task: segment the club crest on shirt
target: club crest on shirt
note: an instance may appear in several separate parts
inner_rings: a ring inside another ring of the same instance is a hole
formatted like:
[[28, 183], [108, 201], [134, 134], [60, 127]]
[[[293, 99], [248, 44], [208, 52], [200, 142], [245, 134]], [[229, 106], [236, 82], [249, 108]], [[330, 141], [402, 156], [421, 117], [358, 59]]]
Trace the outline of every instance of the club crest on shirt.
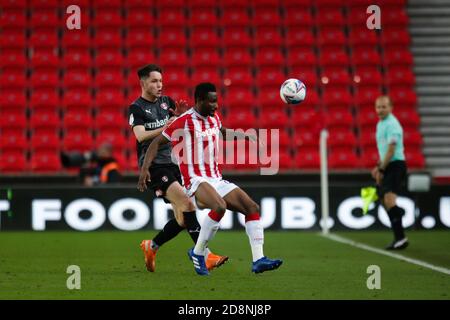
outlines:
[[168, 181], [168, 177], [167, 176], [163, 176], [161, 180], [164, 182], [167, 182]]
[[168, 108], [168, 105], [165, 103], [161, 103], [160, 107], [165, 110], [169, 109]]

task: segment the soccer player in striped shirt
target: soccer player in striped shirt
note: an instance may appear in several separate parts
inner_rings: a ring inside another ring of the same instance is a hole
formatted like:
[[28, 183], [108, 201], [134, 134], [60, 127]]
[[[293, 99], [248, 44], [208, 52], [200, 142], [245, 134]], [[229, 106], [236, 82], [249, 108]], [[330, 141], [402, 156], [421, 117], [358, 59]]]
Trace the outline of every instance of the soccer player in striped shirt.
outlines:
[[[148, 168], [161, 145], [171, 142], [182, 176], [185, 189], [188, 196], [192, 198], [199, 209], [212, 209], [202, 223], [199, 237], [194, 248], [190, 249], [188, 253], [194, 264], [195, 271], [200, 275], [209, 275], [205, 262], [205, 249], [208, 243], [212, 240], [220, 225], [220, 221], [227, 209], [245, 214], [245, 227], [250, 243], [253, 259], [252, 272], [257, 273], [276, 269], [283, 263], [279, 259], [273, 260], [266, 257], [263, 252], [264, 232], [260, 220], [259, 206], [238, 186], [223, 179], [218, 163], [219, 142], [220, 134], [228, 138], [227, 129], [223, 127], [219, 116], [216, 112], [218, 107], [216, 87], [210, 83], [201, 83], [195, 87], [195, 106], [174, 120], [151, 144], [147, 150], [138, 183], [138, 189], [144, 190], [146, 181], [150, 178]], [[239, 138], [256, 138], [245, 134], [232, 133]]]

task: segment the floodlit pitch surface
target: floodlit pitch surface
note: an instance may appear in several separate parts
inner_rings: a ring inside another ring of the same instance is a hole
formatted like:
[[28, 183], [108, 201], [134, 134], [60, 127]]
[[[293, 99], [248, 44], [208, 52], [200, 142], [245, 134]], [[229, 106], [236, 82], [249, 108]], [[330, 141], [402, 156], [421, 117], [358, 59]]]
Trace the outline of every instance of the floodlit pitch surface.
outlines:
[[[139, 244], [142, 239], [148, 239], [156, 235], [155, 231], [144, 232], [94, 232], [90, 233], [72, 232], [0, 232], [0, 299], [234, 299], [450, 299], [450, 275], [442, 273], [325, 238], [314, 232], [285, 231], [279, 232], [265, 231], [265, 253], [270, 257], [283, 259], [284, 263], [279, 270], [256, 275], [251, 273], [251, 255], [247, 237], [244, 231], [219, 231], [211, 245], [213, 252], [230, 255], [230, 261], [207, 277], [197, 276], [185, 252], [193, 245], [185, 232], [162, 247], [157, 256], [156, 273], [146, 272]], [[450, 230], [437, 231], [406, 231], [411, 243], [409, 248], [399, 253], [405, 256], [450, 269]], [[390, 231], [376, 232], [359, 232], [336, 232], [339, 236], [382, 249], [391, 239]], [[81, 271], [81, 289], [68, 290], [66, 283], [71, 274], [65, 273], [69, 265], [78, 265]], [[366, 271], [372, 264], [380, 267], [380, 289], [368, 290], [367, 281], [371, 274]]]

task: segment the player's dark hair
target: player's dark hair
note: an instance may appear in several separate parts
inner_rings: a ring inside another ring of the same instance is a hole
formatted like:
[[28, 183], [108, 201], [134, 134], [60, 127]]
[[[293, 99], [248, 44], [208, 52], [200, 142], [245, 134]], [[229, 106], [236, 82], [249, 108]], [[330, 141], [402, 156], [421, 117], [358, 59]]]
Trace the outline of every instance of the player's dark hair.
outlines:
[[194, 95], [195, 101], [196, 102], [199, 100], [206, 100], [207, 97], [209, 92], [216, 92], [216, 88], [214, 84], [207, 82], [203, 83], [201, 83], [196, 86]]
[[140, 80], [147, 78], [151, 72], [156, 71], [162, 74], [162, 70], [161, 67], [155, 64], [148, 64], [148, 65], [141, 67], [137, 72], [138, 76]]

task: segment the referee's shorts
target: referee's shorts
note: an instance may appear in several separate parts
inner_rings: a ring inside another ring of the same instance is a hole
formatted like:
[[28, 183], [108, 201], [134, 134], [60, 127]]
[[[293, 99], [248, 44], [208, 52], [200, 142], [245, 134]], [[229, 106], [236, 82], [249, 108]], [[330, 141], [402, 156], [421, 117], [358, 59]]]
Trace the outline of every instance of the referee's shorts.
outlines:
[[397, 195], [403, 193], [406, 189], [407, 167], [405, 161], [396, 160], [389, 163], [390, 164], [386, 167], [384, 175], [380, 185], [378, 186], [377, 191], [379, 197], [383, 198], [385, 194], [391, 192]]

